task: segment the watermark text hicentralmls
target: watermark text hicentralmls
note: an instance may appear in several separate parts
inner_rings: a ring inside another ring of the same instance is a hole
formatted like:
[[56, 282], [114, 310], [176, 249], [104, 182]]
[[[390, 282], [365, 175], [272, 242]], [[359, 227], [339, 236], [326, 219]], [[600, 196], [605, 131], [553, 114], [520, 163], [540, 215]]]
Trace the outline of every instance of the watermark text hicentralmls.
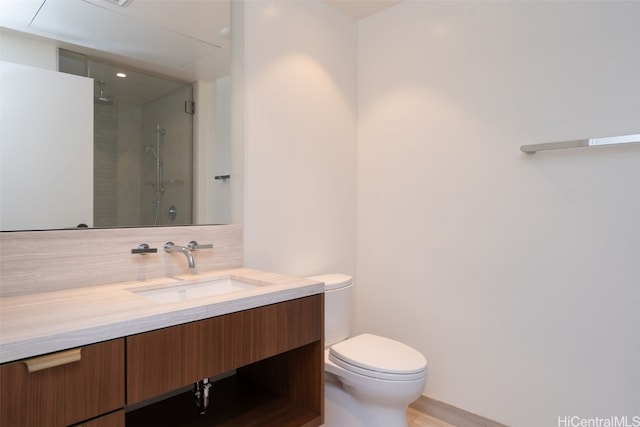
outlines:
[[564, 416], [558, 416], [558, 427], [640, 427], [640, 415], [635, 415], [633, 416], [621, 416], [599, 417]]

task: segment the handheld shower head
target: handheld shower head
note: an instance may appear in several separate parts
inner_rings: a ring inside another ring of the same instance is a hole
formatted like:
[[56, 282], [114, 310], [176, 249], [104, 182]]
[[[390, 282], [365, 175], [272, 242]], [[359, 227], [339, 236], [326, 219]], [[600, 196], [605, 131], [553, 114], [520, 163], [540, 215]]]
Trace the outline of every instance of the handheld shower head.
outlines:
[[156, 160], [157, 161], [159, 161], [159, 157], [156, 151], [153, 147], [149, 145], [145, 145], [144, 148], [145, 152], [148, 153], [152, 153]]

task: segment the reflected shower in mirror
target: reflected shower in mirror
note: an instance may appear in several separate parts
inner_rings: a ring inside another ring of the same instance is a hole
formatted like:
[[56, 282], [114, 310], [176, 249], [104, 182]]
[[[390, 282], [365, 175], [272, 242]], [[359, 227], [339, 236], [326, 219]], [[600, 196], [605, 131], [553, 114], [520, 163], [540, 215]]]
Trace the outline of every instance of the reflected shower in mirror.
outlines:
[[[76, 53], [61, 51], [60, 71], [77, 74], [79, 70], [87, 69], [87, 75], [94, 80], [94, 98], [93, 227], [163, 225], [184, 225], [193, 223], [192, 207], [193, 151], [193, 116], [187, 107], [193, 104], [193, 88], [191, 84], [153, 76], [119, 66], [87, 59]], [[79, 66], [78, 61], [87, 61], [87, 67]]]
[[[230, 76], [230, 2], [225, 0], [144, 2], [133, 1], [125, 9], [101, 0], [65, 1], [44, 0], [36, 2], [15, 2], [0, 15], [0, 31], [3, 42], [0, 58], [3, 62], [2, 86], [13, 89], [4, 91], [0, 103], [3, 109], [2, 168], [1, 231], [73, 228], [80, 224], [96, 227], [197, 224], [218, 224], [238, 222], [241, 211], [237, 208], [241, 195], [241, 173], [232, 171], [232, 165], [241, 169], [241, 163], [232, 160], [231, 154], [240, 152], [231, 146], [229, 106], [231, 97]], [[169, 110], [177, 110], [188, 125], [180, 122]], [[215, 176], [233, 176], [231, 180], [216, 180]], [[157, 129], [165, 129], [159, 143]]]

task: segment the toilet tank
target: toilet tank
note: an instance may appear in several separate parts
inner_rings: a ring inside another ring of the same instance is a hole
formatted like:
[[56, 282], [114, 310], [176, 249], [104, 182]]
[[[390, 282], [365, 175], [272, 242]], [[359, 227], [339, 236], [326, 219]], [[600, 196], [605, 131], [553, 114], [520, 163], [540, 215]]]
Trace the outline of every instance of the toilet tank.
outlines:
[[308, 278], [325, 283], [325, 347], [328, 347], [347, 338], [351, 333], [353, 281], [351, 276], [343, 274], [325, 274]]

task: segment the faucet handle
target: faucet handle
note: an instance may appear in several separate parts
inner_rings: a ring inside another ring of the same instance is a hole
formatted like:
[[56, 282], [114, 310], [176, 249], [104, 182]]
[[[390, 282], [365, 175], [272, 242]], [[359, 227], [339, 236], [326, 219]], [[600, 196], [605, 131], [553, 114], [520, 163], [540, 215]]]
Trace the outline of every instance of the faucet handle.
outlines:
[[138, 248], [132, 249], [131, 248], [131, 253], [134, 254], [139, 254], [144, 255], [150, 253], [157, 253], [157, 248], [150, 248], [148, 244], [144, 243], [143, 243], [138, 246]]
[[213, 248], [213, 244], [198, 244], [197, 241], [193, 240], [195, 241], [191, 241], [188, 243], [188, 247], [190, 250], [205, 249], [209, 249]]

